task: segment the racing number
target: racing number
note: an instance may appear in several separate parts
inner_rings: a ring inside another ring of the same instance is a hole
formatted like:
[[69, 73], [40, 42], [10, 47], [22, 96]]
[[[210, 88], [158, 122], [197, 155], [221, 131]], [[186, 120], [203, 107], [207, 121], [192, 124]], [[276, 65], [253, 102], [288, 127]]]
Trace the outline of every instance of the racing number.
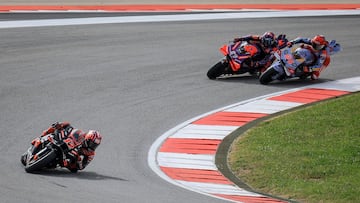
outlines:
[[291, 54], [287, 53], [285, 56], [285, 58], [288, 64], [294, 64], [294, 60]]

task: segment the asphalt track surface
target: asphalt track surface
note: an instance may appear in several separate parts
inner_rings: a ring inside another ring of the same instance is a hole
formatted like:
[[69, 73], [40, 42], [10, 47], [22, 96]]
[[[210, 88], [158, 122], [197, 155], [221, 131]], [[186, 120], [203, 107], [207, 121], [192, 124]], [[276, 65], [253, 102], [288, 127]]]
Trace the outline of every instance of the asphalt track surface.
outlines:
[[[358, 56], [360, 44], [358, 37], [360, 27], [359, 16], [284, 18], [173, 22], [88, 25], [1, 29], [0, 35], [2, 42], [0, 58], [1, 70], [0, 78], [1, 140], [0, 190], [1, 202], [169, 202], [173, 203], [194, 202], [224, 202], [224, 201], [189, 191], [171, 184], [161, 179], [148, 167], [147, 158], [149, 148], [158, 137], [172, 127], [189, 119], [215, 109], [262, 95], [321, 82], [359, 76]], [[221, 56], [218, 50], [220, 46], [236, 36], [251, 33], [262, 33], [267, 30], [272, 30], [278, 33], [286, 33], [290, 39], [300, 35], [310, 37], [319, 33], [325, 34], [329, 39], [335, 39], [342, 44], [344, 50], [332, 58], [332, 62], [319, 81], [290, 81], [266, 86], [260, 85], [256, 79], [248, 76], [225, 80], [212, 81], [207, 79], [206, 72]], [[73, 175], [66, 170], [48, 171], [38, 174], [26, 174], [18, 159], [28, 146], [30, 141], [51, 123], [58, 120], [66, 120], [72, 122], [74, 126], [85, 130], [90, 129], [99, 129], [104, 138], [93, 162], [83, 171]]]

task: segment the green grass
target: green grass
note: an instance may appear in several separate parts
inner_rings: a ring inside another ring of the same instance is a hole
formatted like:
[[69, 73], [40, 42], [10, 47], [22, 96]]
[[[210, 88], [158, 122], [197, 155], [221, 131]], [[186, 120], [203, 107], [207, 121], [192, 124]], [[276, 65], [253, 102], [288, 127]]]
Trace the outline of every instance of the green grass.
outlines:
[[360, 202], [360, 92], [316, 104], [272, 119], [261, 123], [243, 134], [233, 143], [229, 156], [230, 167], [234, 174], [255, 190], [261, 192], [301, 202], [333, 202], [339, 203]]

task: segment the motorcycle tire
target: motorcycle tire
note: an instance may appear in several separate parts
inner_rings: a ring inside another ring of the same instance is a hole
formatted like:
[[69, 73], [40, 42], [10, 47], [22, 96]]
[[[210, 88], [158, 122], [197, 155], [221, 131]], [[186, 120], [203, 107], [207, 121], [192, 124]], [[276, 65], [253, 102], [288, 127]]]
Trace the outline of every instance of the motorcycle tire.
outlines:
[[209, 69], [207, 73], [207, 77], [212, 80], [216, 79], [216, 78], [225, 73], [225, 69], [228, 67], [228, 63], [226, 62], [221, 61], [219, 62]]
[[264, 72], [260, 75], [259, 80], [261, 84], [266, 85], [273, 81], [273, 76], [274, 76], [279, 73], [272, 67], [269, 68]]
[[33, 160], [27, 163], [25, 167], [25, 171], [29, 173], [33, 172], [38, 171], [45, 167], [56, 158], [57, 155], [55, 150], [53, 149], [49, 149], [46, 153], [42, 154], [42, 156], [37, 158], [36, 160]]

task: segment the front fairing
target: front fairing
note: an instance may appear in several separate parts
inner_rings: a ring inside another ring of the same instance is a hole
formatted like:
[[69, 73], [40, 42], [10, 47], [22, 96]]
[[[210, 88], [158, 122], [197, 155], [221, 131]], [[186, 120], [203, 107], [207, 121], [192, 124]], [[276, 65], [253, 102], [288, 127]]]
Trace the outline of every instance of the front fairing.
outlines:
[[26, 164], [28, 164], [32, 162], [38, 158], [36, 157], [41, 157], [41, 154], [43, 154], [50, 150], [56, 150], [58, 154], [58, 157], [54, 160], [55, 161], [51, 163], [46, 167], [51, 168], [55, 167], [60, 163], [62, 163], [59, 161], [65, 158], [65, 156], [63, 152], [65, 148], [66, 147], [62, 147], [61, 141], [58, 141], [54, 139], [54, 135], [50, 134], [43, 136], [36, 138], [40, 144], [32, 145], [28, 148], [27, 153], [26, 160]]
[[[231, 43], [224, 45], [220, 48], [220, 52], [226, 57], [233, 71], [236, 72], [240, 70], [242, 65], [244, 61], [253, 58], [251, 57], [256, 57], [260, 55], [261, 53], [259, 48], [255, 45], [250, 44], [246, 42], [237, 42], [235, 43], [231, 42]], [[244, 47], [248, 47], [248, 50], [244, 49]]]
[[280, 61], [275, 61], [272, 65], [271, 67], [275, 69], [278, 73], [279, 76], [281, 76], [285, 74], [284, 67]]
[[295, 59], [291, 50], [292, 49], [283, 49], [281, 53], [281, 60], [285, 66], [287, 68], [293, 70], [295, 70], [303, 61], [302, 62]]
[[48, 144], [46, 145], [42, 144], [36, 147], [34, 146], [32, 146], [28, 149], [27, 154], [26, 165], [30, 164], [36, 160], [38, 158], [36, 157], [40, 157], [42, 154], [47, 153], [45, 152], [51, 149], [49, 148]]
[[220, 52], [225, 56], [228, 55], [228, 49], [229, 45], [224, 45], [220, 48]]
[[296, 58], [295, 55], [295, 49], [287, 48], [285, 48], [281, 50], [280, 56], [277, 57], [279, 62], [281, 63], [283, 71], [287, 77], [296, 77], [303, 74], [303, 70], [301, 69], [300, 71], [299, 67], [303, 67], [304, 65], [308, 65], [314, 62], [314, 56], [306, 49], [302, 49], [303, 53], [303, 57], [297, 57], [299, 56], [298, 54]]
[[237, 71], [241, 68], [241, 64], [236, 62], [236, 60], [235, 62], [231, 56], [231, 52], [232, 48], [234, 45], [234, 43], [229, 43], [231, 44], [224, 45], [220, 48], [220, 52], [225, 56], [226, 56], [226, 60], [227, 60], [232, 70], [236, 72]]
[[303, 52], [302, 57], [297, 57], [299, 56], [298, 54], [296, 58], [295, 56], [295, 48], [292, 49], [287, 47], [278, 52], [277, 51], [274, 55], [277, 60], [273, 63], [271, 67], [277, 71], [278, 73], [275, 79], [278, 78], [283, 78], [303, 77], [301, 78], [306, 77], [308, 76], [308, 72], [304, 72], [303, 67], [309, 64], [313, 63], [314, 58], [312, 54], [306, 52], [309, 51], [304, 49], [305, 52]]

